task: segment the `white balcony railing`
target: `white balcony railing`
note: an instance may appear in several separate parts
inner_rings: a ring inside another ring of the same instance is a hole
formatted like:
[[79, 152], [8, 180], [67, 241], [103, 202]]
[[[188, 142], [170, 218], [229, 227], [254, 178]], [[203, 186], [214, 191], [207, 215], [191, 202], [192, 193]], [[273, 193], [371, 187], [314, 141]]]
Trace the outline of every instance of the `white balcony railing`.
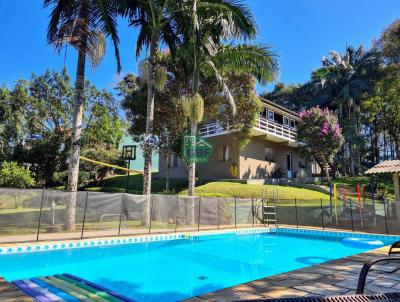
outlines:
[[[258, 131], [284, 139], [290, 141], [296, 141], [296, 129], [288, 127], [266, 119], [262, 117], [258, 117], [257, 123], [254, 128]], [[222, 125], [216, 122], [217, 123], [211, 123], [204, 126], [201, 130], [201, 135], [205, 137], [209, 137], [218, 135], [230, 132], [234, 130], [232, 126], [227, 125], [227, 126]]]
[[258, 117], [257, 125], [254, 127], [258, 130], [265, 132], [265, 133], [281, 137], [289, 140], [292, 141], [296, 140], [296, 130], [293, 128], [279, 124], [273, 121], [268, 120], [262, 117]]

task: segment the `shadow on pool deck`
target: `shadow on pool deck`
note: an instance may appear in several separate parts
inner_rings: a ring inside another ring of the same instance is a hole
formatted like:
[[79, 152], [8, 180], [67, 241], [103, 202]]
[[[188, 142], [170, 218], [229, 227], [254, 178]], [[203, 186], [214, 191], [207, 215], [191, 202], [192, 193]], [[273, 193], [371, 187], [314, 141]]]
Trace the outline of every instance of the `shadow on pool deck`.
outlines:
[[[252, 281], [239, 285], [200, 295], [184, 300], [186, 302], [224, 302], [268, 298], [298, 297], [311, 296], [328, 296], [348, 294], [354, 294], [357, 286], [358, 278], [362, 265], [373, 258], [387, 256], [388, 247], [382, 248], [338, 259], [277, 275]], [[391, 264], [387, 266], [379, 266], [372, 270], [368, 277], [365, 293], [400, 292], [400, 264]]]
[[[137, 301], [155, 302], [162, 301], [178, 301], [187, 297], [187, 293], [179, 292], [164, 292], [160, 293], [144, 294], [140, 289], [147, 286], [145, 284], [133, 283], [122, 280], [110, 280], [106, 278], [99, 278], [96, 283], [104, 285], [110, 289], [114, 290], [127, 296]], [[222, 287], [216, 284], [209, 284], [203, 287], [198, 287], [195, 291], [199, 293], [203, 292], [212, 291]], [[121, 292], [121, 288], [125, 289]]]

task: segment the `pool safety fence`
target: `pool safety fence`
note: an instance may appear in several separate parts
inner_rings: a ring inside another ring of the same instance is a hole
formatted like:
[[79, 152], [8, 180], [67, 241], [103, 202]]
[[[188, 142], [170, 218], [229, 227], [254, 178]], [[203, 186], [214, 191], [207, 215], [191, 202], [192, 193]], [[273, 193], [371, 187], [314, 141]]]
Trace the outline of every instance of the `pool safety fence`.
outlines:
[[273, 201], [266, 197], [256, 198], [191, 197], [178, 195], [167, 195], [155, 194], [148, 196], [125, 193], [110, 193], [83, 191], [74, 192], [46, 189], [14, 189], [0, 188], [0, 243], [46, 241], [146, 234], [168, 233], [261, 226], [291, 225], [296, 227], [335, 228], [349, 231], [388, 234], [400, 234], [400, 219], [397, 219], [395, 202], [383, 200], [361, 203], [351, 197], [345, 201], [281, 199]]

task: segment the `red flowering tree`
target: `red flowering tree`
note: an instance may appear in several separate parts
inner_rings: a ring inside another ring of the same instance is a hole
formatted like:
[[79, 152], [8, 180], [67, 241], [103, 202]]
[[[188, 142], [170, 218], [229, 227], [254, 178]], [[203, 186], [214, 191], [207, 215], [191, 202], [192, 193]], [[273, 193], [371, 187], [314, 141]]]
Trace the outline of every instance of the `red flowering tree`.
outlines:
[[317, 107], [313, 107], [313, 108], [300, 112], [300, 122], [297, 128], [297, 138], [303, 145], [303, 152], [304, 152], [313, 157], [320, 166], [322, 171], [323, 171], [328, 179], [330, 179], [329, 168], [335, 156], [342, 146], [344, 141], [343, 135], [336, 116], [330, 110]]

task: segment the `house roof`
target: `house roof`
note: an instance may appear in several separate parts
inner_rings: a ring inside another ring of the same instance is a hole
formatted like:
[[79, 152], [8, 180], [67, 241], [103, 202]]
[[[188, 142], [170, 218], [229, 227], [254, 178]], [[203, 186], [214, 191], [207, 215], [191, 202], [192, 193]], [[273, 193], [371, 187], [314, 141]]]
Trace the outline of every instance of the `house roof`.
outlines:
[[294, 116], [297, 117], [299, 117], [299, 114], [296, 112], [286, 108], [271, 101], [259, 96], [260, 100], [264, 103], [272, 107], [274, 107], [278, 109], [279, 110]]
[[385, 161], [376, 165], [372, 168], [366, 171], [365, 174], [369, 174], [388, 173], [400, 173], [400, 160], [387, 160], [389, 161]]

